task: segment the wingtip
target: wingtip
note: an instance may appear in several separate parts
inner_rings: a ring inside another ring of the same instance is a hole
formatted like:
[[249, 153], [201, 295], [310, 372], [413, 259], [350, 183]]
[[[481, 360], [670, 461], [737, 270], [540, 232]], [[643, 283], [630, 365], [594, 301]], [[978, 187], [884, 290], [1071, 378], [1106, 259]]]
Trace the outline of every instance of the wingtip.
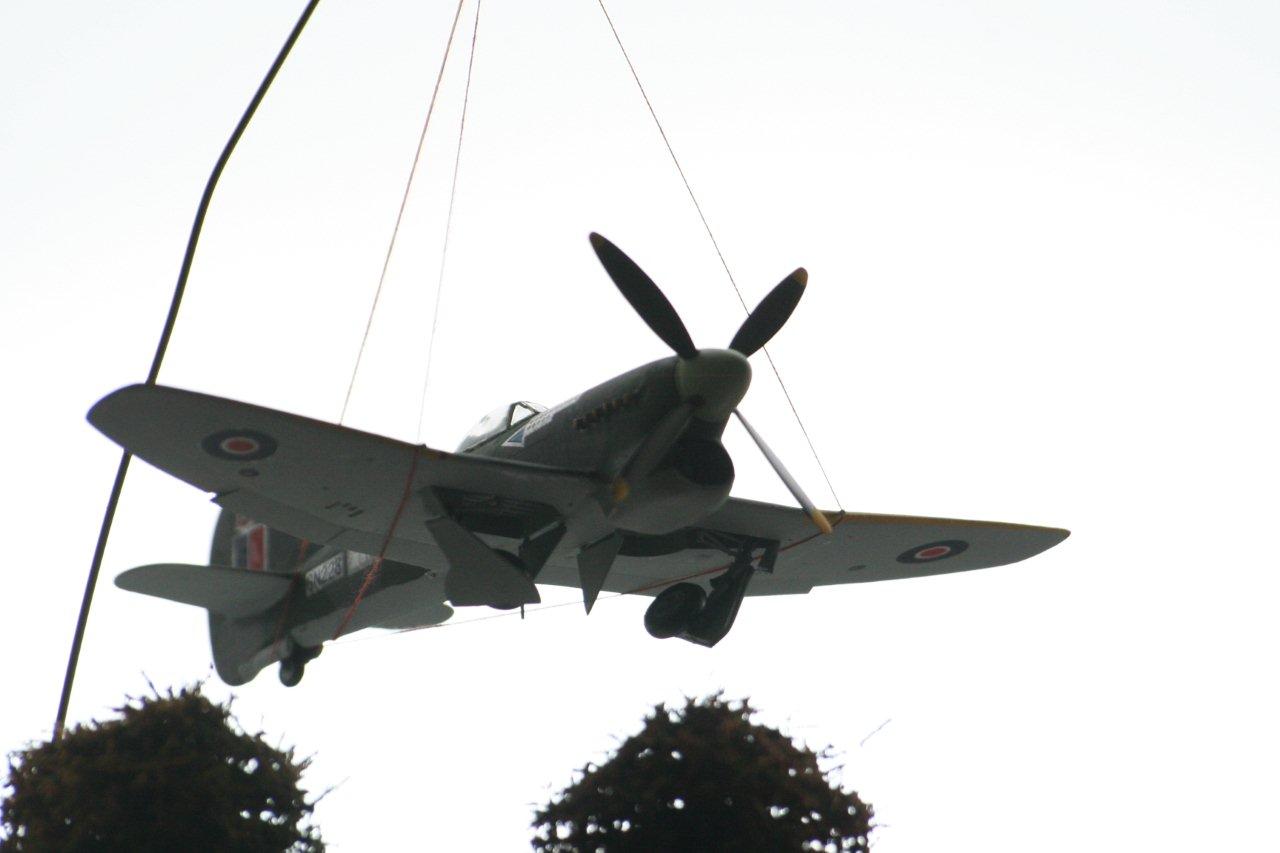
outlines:
[[803, 267], [799, 267], [791, 274], [793, 279], [795, 279], [800, 285], [805, 286], [807, 285], [808, 277], [808, 271]]
[[86, 420], [92, 425], [100, 429], [102, 417], [113, 402], [120, 397], [134, 392], [139, 389], [148, 387], [141, 383], [135, 383], [117, 389], [105, 395], [93, 404], [86, 414]]

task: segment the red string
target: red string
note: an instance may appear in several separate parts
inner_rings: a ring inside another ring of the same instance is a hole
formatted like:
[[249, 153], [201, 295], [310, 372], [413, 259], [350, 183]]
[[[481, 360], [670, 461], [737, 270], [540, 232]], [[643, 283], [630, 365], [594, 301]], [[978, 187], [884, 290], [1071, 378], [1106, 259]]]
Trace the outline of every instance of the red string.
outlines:
[[290, 589], [286, 595], [284, 605], [275, 627], [272, 648], [272, 655], [280, 659], [279, 646], [283, 637], [294, 594], [302, 579], [301, 570], [304, 565], [310, 543], [310, 539], [300, 539], [298, 552], [291, 575]]
[[373, 564], [367, 572], [364, 581], [332, 637], [335, 641], [344, 631], [362, 600], [378, 576], [387, 549], [410, 497], [418, 463], [419, 447], [414, 445], [411, 464], [406, 479], [402, 496], [394, 514], [378, 554]]

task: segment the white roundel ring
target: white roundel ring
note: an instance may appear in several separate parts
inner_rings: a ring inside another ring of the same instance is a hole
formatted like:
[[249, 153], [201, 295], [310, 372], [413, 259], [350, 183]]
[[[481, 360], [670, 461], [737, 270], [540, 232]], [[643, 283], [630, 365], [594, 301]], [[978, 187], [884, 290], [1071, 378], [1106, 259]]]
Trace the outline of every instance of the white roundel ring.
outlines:
[[919, 545], [905, 551], [896, 558], [898, 562], [910, 564], [926, 563], [953, 557], [965, 551], [968, 547], [968, 543], [961, 540], [943, 540]]

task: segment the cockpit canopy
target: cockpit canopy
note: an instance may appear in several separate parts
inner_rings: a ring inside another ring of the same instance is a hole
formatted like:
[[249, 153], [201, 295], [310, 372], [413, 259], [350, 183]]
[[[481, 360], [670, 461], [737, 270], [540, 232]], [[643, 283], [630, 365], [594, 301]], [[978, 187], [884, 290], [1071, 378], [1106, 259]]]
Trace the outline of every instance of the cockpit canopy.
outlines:
[[457, 452], [466, 452], [491, 437], [539, 413], [546, 411], [545, 407], [526, 401], [518, 401], [503, 406], [487, 414], [467, 435], [459, 446]]

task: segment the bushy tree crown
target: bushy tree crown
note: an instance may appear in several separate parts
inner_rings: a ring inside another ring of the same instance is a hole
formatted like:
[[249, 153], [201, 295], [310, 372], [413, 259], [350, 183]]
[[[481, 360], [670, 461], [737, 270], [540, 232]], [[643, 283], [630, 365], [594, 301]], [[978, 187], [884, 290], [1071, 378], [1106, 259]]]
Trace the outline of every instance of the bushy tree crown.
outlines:
[[214, 704], [195, 687], [132, 701], [118, 709], [119, 719], [79, 726], [53, 741], [33, 745], [9, 756], [7, 795], [0, 805], [1, 852], [23, 851], [184, 850], [324, 851], [317, 829], [304, 823], [312, 813], [299, 780], [310, 761], [268, 745], [261, 733], [250, 735], [237, 727], [227, 706]]
[[535, 814], [533, 848], [540, 853], [655, 851], [867, 851], [873, 810], [855, 794], [828, 780], [818, 763], [830, 756], [795, 744], [778, 730], [752, 722], [756, 712], [746, 701], [728, 702], [718, 694], [699, 700], [689, 699], [681, 709], [658, 704], [638, 734], [625, 740], [604, 764], [585, 766], [576, 781]]

